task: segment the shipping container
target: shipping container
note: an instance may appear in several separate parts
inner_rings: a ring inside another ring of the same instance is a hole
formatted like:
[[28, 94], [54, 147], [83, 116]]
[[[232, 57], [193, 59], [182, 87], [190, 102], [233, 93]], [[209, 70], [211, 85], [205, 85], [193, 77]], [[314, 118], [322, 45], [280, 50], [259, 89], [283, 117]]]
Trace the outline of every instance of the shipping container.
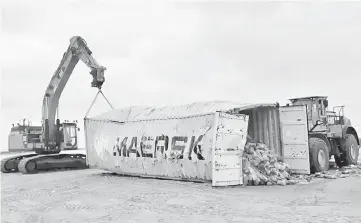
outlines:
[[247, 139], [247, 135], [265, 143], [277, 153], [283, 156], [291, 165], [291, 169], [295, 172], [309, 173], [308, 142], [306, 113], [305, 106], [279, 107], [274, 104], [246, 104], [218, 101], [198, 102], [192, 104], [175, 106], [165, 106], [160, 108], [146, 107], [133, 107], [114, 110], [100, 115], [85, 119], [85, 126], [87, 157], [87, 164], [92, 168], [101, 169], [120, 174], [180, 179], [211, 181], [213, 186], [236, 185], [242, 184], [242, 157], [243, 149]]

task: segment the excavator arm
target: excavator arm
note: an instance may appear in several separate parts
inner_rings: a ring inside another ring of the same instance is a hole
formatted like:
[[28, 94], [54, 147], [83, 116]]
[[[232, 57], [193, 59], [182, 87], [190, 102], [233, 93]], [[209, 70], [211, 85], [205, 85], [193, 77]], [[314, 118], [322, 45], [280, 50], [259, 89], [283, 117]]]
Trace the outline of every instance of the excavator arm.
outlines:
[[44, 144], [44, 148], [41, 148], [41, 153], [53, 153], [60, 150], [57, 135], [59, 133], [60, 123], [59, 119], [55, 120], [60, 97], [75, 67], [79, 60], [83, 62], [91, 69], [90, 73], [92, 77], [91, 87], [96, 87], [100, 90], [105, 80], [104, 75], [105, 67], [99, 65], [92, 56], [92, 52], [88, 47], [84, 39], [79, 36], [75, 36], [70, 39], [70, 44], [67, 50], [64, 54], [59, 66], [53, 75], [47, 88], [43, 99], [42, 118], [43, 133], [42, 134], [42, 141]]

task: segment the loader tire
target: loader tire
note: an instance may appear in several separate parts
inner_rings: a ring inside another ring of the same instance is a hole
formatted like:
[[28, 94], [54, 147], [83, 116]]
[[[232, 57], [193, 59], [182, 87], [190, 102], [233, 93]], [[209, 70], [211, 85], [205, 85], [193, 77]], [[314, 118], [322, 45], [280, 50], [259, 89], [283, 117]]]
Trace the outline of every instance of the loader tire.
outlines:
[[329, 169], [329, 149], [325, 141], [319, 138], [310, 138], [309, 140], [310, 154], [310, 167], [311, 173], [326, 171]]
[[359, 149], [357, 141], [355, 136], [351, 134], [346, 134], [344, 146], [342, 153], [343, 153], [341, 157], [342, 157], [343, 165], [347, 166], [352, 164], [355, 165], [357, 164], [359, 153]]

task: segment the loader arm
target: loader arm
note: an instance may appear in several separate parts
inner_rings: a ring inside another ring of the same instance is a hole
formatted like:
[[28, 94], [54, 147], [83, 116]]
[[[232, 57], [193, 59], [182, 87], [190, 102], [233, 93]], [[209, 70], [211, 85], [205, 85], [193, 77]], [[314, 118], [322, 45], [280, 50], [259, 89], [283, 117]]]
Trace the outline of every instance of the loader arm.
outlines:
[[90, 74], [92, 75], [93, 79], [91, 83], [91, 87], [96, 87], [100, 89], [105, 80], [104, 75], [105, 67], [99, 65], [91, 55], [92, 53], [88, 47], [84, 39], [79, 36], [75, 36], [70, 39], [70, 44], [67, 50], [64, 54], [59, 66], [53, 75], [44, 95], [42, 111], [42, 123], [43, 129], [42, 138], [45, 148], [43, 149], [50, 152], [53, 150], [57, 150], [58, 144], [56, 140], [56, 136], [59, 130], [60, 125], [60, 121], [55, 119], [60, 97], [75, 67], [79, 60], [83, 62], [91, 69]]

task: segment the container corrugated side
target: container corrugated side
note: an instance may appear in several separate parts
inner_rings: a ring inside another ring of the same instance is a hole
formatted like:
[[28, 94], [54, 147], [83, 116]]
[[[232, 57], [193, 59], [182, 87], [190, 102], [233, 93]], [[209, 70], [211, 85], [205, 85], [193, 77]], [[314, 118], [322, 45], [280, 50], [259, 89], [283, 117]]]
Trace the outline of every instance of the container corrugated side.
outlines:
[[212, 144], [215, 132], [214, 121], [215, 123], [215, 113], [179, 118], [160, 120], [135, 121], [122, 124], [111, 122], [88, 119], [85, 120], [86, 143], [87, 153], [87, 164], [92, 168], [107, 170], [115, 173], [122, 174], [171, 178], [199, 180], [211, 180], [212, 166]]
[[248, 115], [249, 115], [249, 122], [248, 133], [251, 138], [255, 139], [264, 143], [278, 155], [282, 156], [282, 148], [280, 132], [280, 126], [279, 109], [275, 107], [263, 107], [259, 108], [256, 108], [246, 111], [241, 112]]

